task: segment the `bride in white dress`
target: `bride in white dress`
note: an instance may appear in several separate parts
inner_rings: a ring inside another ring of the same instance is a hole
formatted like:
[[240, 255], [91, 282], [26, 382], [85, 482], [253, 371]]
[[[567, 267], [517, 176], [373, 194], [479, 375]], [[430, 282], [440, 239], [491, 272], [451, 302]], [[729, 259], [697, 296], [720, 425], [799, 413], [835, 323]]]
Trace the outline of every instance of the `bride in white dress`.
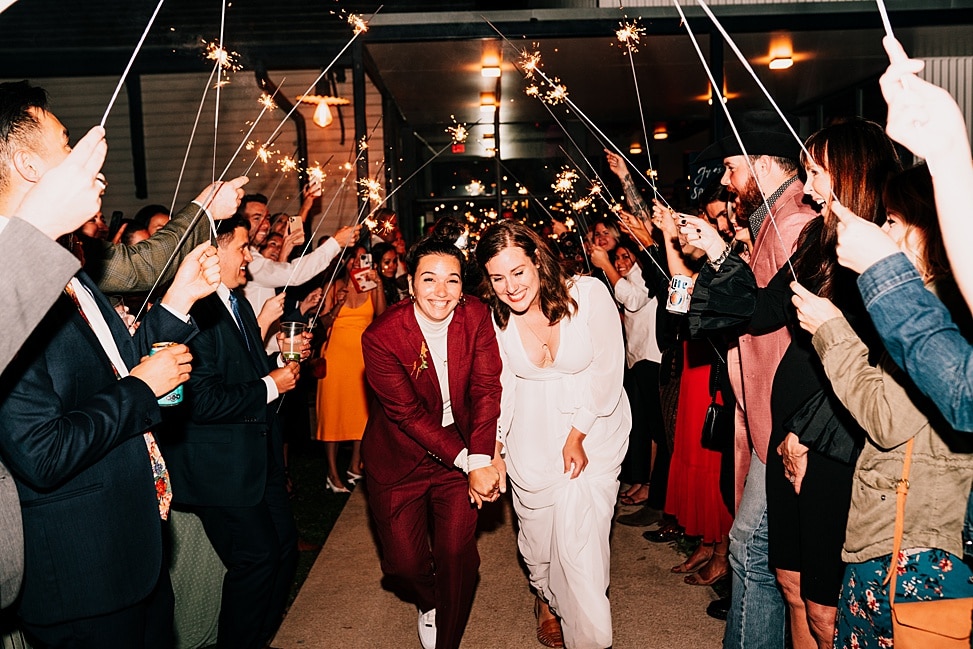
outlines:
[[477, 259], [488, 277], [497, 335], [504, 363], [503, 390], [498, 448], [504, 449], [519, 524], [519, 546], [537, 594], [538, 640], [549, 646], [562, 646], [572, 649], [603, 649], [612, 645], [611, 611], [607, 595], [610, 567], [609, 533], [618, 487], [619, 469], [627, 447], [631, 421], [630, 407], [622, 387], [625, 353], [620, 319], [609, 291], [598, 279], [566, 276], [548, 245], [528, 227], [514, 222], [501, 222], [486, 229], [476, 249]]

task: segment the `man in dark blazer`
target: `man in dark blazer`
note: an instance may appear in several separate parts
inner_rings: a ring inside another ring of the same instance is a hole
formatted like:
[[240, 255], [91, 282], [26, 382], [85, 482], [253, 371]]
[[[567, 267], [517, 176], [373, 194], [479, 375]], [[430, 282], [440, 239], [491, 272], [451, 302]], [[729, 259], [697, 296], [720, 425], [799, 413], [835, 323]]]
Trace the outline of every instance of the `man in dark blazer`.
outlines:
[[[451, 242], [425, 239], [410, 250], [408, 262], [411, 300], [392, 305], [364, 331], [362, 342], [366, 376], [375, 393], [362, 443], [370, 507], [382, 547], [382, 572], [404, 582], [413, 592], [419, 611], [419, 638], [424, 649], [457, 649], [471, 608], [479, 563], [475, 534], [477, 511], [470, 502], [495, 501], [506, 479], [491, 462], [495, 454], [501, 390], [500, 381], [501, 362], [489, 308], [477, 298], [461, 298], [463, 256]], [[451, 416], [444, 417], [446, 391]], [[437, 332], [424, 335], [423, 325]]]
[[194, 357], [193, 375], [186, 386], [186, 408], [169, 421], [160, 441], [170, 468], [175, 503], [199, 516], [207, 535], [228, 571], [223, 584], [217, 646], [223, 649], [263, 648], [272, 638], [280, 624], [295, 571], [297, 556], [297, 533], [285, 485], [281, 434], [275, 415], [277, 397], [295, 387], [300, 366], [293, 362], [276, 368], [265, 353], [255, 314], [246, 299], [234, 291], [246, 283], [246, 269], [250, 259], [247, 220], [235, 217], [223, 223], [218, 238], [221, 284], [216, 293], [198, 303], [191, 312], [201, 331], [189, 345]]
[[187, 379], [191, 357], [185, 345], [175, 345], [139, 362], [154, 342], [185, 341], [196, 332], [187, 314], [195, 299], [216, 290], [218, 264], [212, 247], [201, 246], [190, 253], [161, 302], [149, 314], [134, 338], [92, 281], [80, 272], [70, 283], [0, 379], [0, 455], [16, 481], [22, 507], [26, 567], [18, 612], [33, 647], [170, 647], [172, 640], [172, 592], [163, 558], [163, 520], [169, 514], [164, 467], [148, 431], [162, 421], [157, 399]]

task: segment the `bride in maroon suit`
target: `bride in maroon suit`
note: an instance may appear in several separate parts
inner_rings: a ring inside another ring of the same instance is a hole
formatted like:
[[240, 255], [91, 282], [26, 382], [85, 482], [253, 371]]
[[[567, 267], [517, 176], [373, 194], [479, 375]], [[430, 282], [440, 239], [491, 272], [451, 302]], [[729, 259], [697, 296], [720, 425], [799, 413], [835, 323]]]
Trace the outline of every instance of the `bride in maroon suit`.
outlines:
[[412, 589], [419, 609], [419, 638], [424, 649], [458, 649], [472, 603], [479, 562], [474, 533], [478, 509], [484, 501], [496, 501], [506, 478], [502, 459], [494, 461], [501, 392], [500, 380], [501, 362], [489, 308], [478, 299], [462, 296], [463, 253], [449, 240], [426, 238], [415, 245], [406, 256], [411, 301], [404, 300], [390, 307], [368, 327], [362, 338], [366, 377], [375, 393], [362, 443], [370, 508], [382, 549], [382, 570], [387, 576], [396, 577]]

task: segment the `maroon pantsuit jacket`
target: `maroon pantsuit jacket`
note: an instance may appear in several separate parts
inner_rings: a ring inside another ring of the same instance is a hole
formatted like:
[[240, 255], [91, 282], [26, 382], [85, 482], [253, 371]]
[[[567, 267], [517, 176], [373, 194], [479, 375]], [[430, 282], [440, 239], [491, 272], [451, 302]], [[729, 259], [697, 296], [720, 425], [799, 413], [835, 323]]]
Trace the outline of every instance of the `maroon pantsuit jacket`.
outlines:
[[466, 447], [470, 454], [494, 455], [501, 396], [500, 374], [502, 365], [489, 309], [480, 299], [467, 297], [456, 308], [447, 331], [447, 348], [449, 391], [454, 424], [443, 427], [442, 422], [443, 404], [437, 368], [419, 327], [412, 302], [405, 300], [391, 306], [367, 328], [362, 337], [366, 378], [374, 393], [362, 442], [363, 460], [370, 479], [388, 485], [401, 481], [429, 454], [450, 468], [456, 456]]

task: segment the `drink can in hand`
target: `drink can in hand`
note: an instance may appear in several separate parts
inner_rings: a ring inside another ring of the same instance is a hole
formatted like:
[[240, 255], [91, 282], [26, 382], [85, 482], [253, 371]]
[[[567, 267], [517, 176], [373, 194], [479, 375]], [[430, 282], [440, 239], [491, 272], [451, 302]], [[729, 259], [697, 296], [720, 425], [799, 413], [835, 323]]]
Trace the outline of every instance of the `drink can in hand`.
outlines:
[[688, 313], [690, 306], [690, 296], [689, 289], [692, 284], [692, 278], [684, 275], [673, 275], [669, 287], [666, 308], [670, 313], [684, 314]]
[[[159, 398], [158, 403], [160, 407], [166, 407], [181, 404], [183, 400], [183, 386], [179, 385], [175, 389]], [[148, 355], [153, 355], [159, 351], [166, 348], [178, 344], [174, 342], [159, 342], [153, 344]]]

